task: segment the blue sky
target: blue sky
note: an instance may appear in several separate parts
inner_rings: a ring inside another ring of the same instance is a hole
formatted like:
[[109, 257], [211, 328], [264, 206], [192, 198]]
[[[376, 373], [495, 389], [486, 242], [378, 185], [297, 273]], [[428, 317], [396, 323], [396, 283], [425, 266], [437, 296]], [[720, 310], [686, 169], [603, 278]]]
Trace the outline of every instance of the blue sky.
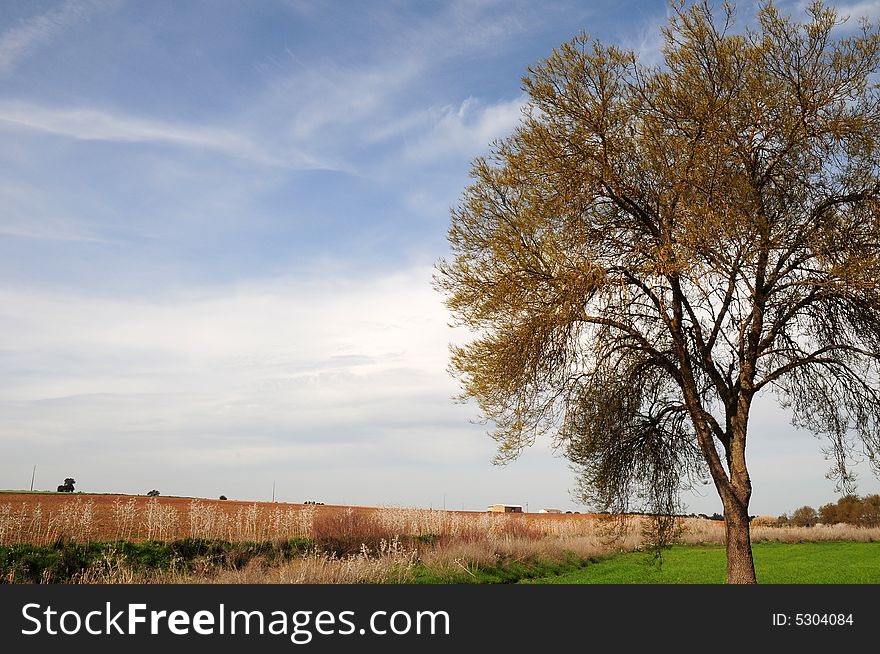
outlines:
[[[141, 2], [114, 0], [31, 2], [0, 1], [0, 402], [0, 488], [27, 488], [34, 463], [38, 488], [51, 488], [73, 475], [85, 490], [269, 499], [273, 481], [282, 500], [480, 509], [500, 501], [584, 511], [569, 495], [575, 479], [565, 462], [542, 443], [505, 468], [490, 465], [494, 445], [476, 419], [475, 407], [452, 402], [457, 383], [446, 373], [448, 343], [466, 338], [449, 327], [442, 299], [431, 287], [432, 265], [447, 252], [448, 213], [466, 184], [469, 161], [516, 126], [524, 100], [520, 79], [528, 67], [580, 30], [639, 51], [649, 63], [658, 57], [665, 2], [311, 2], [284, 0], [249, 2]], [[768, 401], [752, 421], [753, 513], [775, 513], [835, 499], [818, 440], [793, 430]], [[693, 512], [721, 510], [713, 490], [687, 500]], [[878, 3], [861, 3], [850, 13], [878, 15]], [[865, 474], [859, 490], [876, 493], [879, 485]]]

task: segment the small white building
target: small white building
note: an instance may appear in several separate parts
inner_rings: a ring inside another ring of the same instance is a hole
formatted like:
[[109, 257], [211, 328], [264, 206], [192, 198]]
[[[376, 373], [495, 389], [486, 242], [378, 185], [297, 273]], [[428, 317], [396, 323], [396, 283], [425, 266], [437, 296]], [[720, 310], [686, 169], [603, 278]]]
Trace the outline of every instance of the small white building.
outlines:
[[543, 508], [538, 511], [538, 513], [549, 514], [561, 514], [564, 512], [560, 509], [556, 508]]

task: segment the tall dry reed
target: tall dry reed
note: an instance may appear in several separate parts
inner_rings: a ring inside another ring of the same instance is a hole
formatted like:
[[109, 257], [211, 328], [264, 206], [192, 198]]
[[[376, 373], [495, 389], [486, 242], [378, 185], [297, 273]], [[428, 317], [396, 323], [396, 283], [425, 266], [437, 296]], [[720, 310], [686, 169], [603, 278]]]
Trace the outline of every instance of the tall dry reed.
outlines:
[[[776, 541], [789, 543], [798, 542], [847, 541], [872, 542], [880, 541], [880, 527], [859, 527], [842, 523], [832, 525], [818, 524], [812, 527], [752, 525], [750, 530], [752, 542]], [[682, 522], [683, 527], [679, 542], [691, 544], [723, 544], [725, 540], [724, 522], [695, 518], [685, 518]]]
[[38, 545], [50, 544], [60, 539], [84, 542], [88, 540], [93, 532], [95, 513], [94, 501], [75, 498], [52, 512], [45, 512], [40, 504], [30, 505], [23, 503], [17, 508], [10, 504], [0, 505], [0, 544], [28, 543]]

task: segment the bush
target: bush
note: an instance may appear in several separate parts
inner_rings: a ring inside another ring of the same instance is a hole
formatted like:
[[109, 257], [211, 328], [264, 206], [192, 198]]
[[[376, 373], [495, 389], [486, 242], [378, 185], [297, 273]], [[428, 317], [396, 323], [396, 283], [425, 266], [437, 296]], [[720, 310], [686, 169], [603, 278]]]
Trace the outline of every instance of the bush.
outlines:
[[152, 497], [156, 497], [160, 495], [160, 493], [159, 491], [154, 489], [154, 490], [149, 491], [147, 494], [147, 496]]
[[397, 535], [390, 529], [371, 519], [366, 513], [348, 508], [343, 511], [333, 512], [318, 512], [314, 519], [313, 528], [316, 544], [325, 551], [342, 556], [359, 553], [364, 546], [371, 550], [376, 550], [382, 540], [389, 542]]

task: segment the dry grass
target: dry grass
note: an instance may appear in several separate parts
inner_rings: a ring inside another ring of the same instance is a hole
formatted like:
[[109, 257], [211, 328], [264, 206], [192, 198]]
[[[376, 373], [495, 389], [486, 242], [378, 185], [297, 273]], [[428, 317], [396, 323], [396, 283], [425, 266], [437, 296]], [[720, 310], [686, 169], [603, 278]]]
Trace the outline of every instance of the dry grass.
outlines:
[[465, 572], [479, 566], [494, 566], [504, 561], [563, 560], [572, 554], [585, 559], [640, 546], [639, 518], [627, 518], [620, 534], [614, 528], [619, 521], [585, 515], [546, 516], [444, 511], [393, 507], [375, 509], [307, 505], [251, 504], [164, 498], [115, 498], [98, 503], [78, 497], [55, 498], [51, 510], [33, 502], [0, 504], [0, 543], [52, 544], [62, 533], [65, 540], [84, 542], [90, 540], [170, 540], [183, 537], [257, 542], [295, 538], [310, 539], [315, 546], [307, 553], [279, 564], [256, 560], [235, 571], [206, 565], [206, 569], [134, 572], [112, 555], [76, 577], [75, 581], [85, 583], [369, 583], [408, 581], [418, 564], [442, 571]]
[[[372, 547], [395, 536], [434, 537], [446, 540], [480, 540], [505, 536], [529, 539], [596, 535], [607, 519], [589, 515], [551, 515], [462, 512], [393, 507], [383, 508], [343, 507], [265, 503], [221, 502], [213, 500], [156, 497], [58, 496], [21, 495], [22, 501], [0, 502], [0, 546], [15, 543], [49, 544], [63, 534], [66, 539], [81, 542], [92, 540], [168, 540], [190, 537], [236, 541], [262, 541], [295, 538], [307, 538], [335, 543], [352, 554], [364, 543]], [[36, 497], [52, 501], [47, 507]]]
[[270, 565], [263, 559], [253, 559], [240, 569], [222, 569], [206, 562], [202, 568], [193, 570], [178, 569], [136, 572], [123, 564], [118, 557], [108, 556], [101, 563], [77, 575], [71, 583], [110, 584], [266, 584], [270, 583], [287, 584], [405, 583], [411, 579], [413, 569], [419, 561], [419, 551], [405, 547], [398, 539], [380, 542], [376, 551], [364, 546], [359, 553], [343, 556], [314, 549], [303, 555], [279, 564]]
[[82, 542], [89, 540], [93, 531], [95, 509], [93, 501], [76, 497], [53, 512], [45, 511], [40, 503], [32, 504], [23, 503], [16, 506], [12, 504], [0, 504], [0, 545], [18, 543], [49, 544], [61, 539], [75, 540]]
[[[859, 527], [842, 523], [831, 525], [818, 524], [812, 527], [774, 526], [759, 523], [755, 526], [754, 521], [751, 527], [751, 542], [773, 541], [793, 543], [799, 542], [846, 541], [871, 542], [880, 541], [880, 527]], [[680, 542], [690, 544], [723, 544], [725, 540], [724, 523], [720, 521], [714, 521], [695, 518], [684, 518]]]
[[[462, 512], [393, 507], [379, 509], [262, 503], [220, 502], [208, 500], [129, 497], [71, 496], [55, 499], [51, 506], [44, 506], [39, 496], [24, 496], [28, 501], [0, 503], [0, 546], [16, 543], [51, 544], [60, 538], [81, 542], [92, 540], [168, 540], [186, 537], [254, 542], [295, 538], [311, 539], [334, 549], [341, 555], [358, 554], [364, 545], [375, 550], [381, 542], [404, 537], [425, 537], [436, 543], [489, 542], [517, 542], [566, 543], [586, 539], [608, 549], [609, 543], [629, 541], [630, 548], [642, 521], [633, 515], [625, 518], [622, 534], [617, 532], [622, 522], [613, 516], [512, 514]], [[788, 542], [837, 540], [880, 541], [880, 529], [839, 524], [810, 527], [774, 526], [770, 521], [757, 518], [752, 522], [752, 540], [776, 540]], [[682, 518], [680, 540], [686, 543], [721, 543], [725, 540], [723, 522], [697, 518]]]
[[[0, 545], [19, 543], [46, 545], [62, 540], [81, 542], [92, 540], [170, 540], [186, 537], [243, 542], [308, 539], [315, 544], [309, 551], [281, 563], [255, 559], [239, 569], [224, 569], [206, 561], [200, 569], [174, 567], [170, 570], [134, 572], [113, 554], [74, 578], [79, 583], [381, 583], [410, 581], [418, 566], [453, 577], [513, 561], [562, 561], [573, 555], [583, 560], [643, 548], [648, 544], [648, 520], [637, 516], [555, 515], [476, 513], [391, 507], [378, 509], [265, 503], [221, 502], [201, 499], [78, 496], [57, 498], [48, 506], [37, 500], [0, 503]], [[880, 528], [861, 528], [843, 524], [809, 527], [778, 527], [756, 519], [752, 526], [752, 542], [772, 540], [786, 542], [845, 540], [880, 541]], [[681, 518], [677, 538], [682, 543], [724, 543], [724, 523], [698, 518]]]
[[28, 501], [0, 503], [0, 545], [27, 543], [38, 545], [50, 544], [61, 538], [78, 542], [105, 540], [158, 540], [165, 541], [188, 537], [237, 541], [262, 541], [295, 538], [310, 538], [314, 536], [315, 506], [306, 506], [231, 502], [225, 503], [195, 499], [182, 501], [178, 499], [130, 497], [74, 496], [61, 497], [51, 496], [52, 505], [45, 507], [41, 501], [31, 499], [44, 496], [24, 496]]

